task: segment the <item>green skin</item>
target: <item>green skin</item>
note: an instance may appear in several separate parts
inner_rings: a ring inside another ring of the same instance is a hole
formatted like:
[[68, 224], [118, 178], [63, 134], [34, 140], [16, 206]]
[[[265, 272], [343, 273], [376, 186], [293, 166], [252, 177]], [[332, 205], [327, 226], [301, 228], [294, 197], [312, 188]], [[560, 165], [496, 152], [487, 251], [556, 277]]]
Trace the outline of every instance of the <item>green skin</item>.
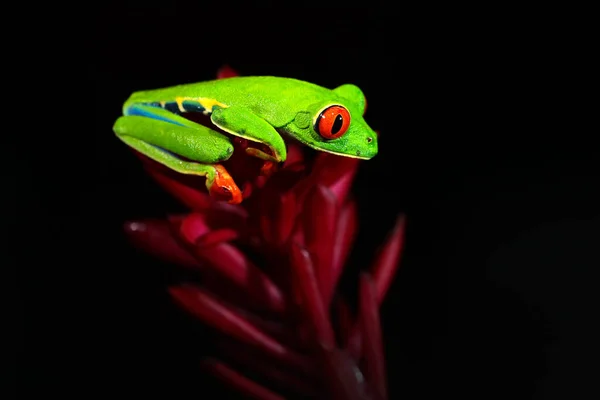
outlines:
[[[363, 116], [367, 102], [362, 92], [356, 85], [346, 84], [332, 90], [294, 79], [267, 76], [263, 77], [234, 77], [133, 93], [123, 106], [123, 115], [114, 124], [114, 132], [125, 143], [146, 156], [180, 173], [206, 176], [206, 185], [212, 195], [228, 197], [230, 203], [241, 203], [241, 193], [225, 169], [219, 164], [232, 156], [233, 148], [230, 138], [210, 128], [189, 120], [178, 114], [185, 112], [202, 112], [210, 117], [212, 124], [232, 135], [269, 146], [271, 155], [250, 146], [246, 151], [249, 155], [263, 159], [267, 163], [280, 163], [286, 160], [286, 146], [283, 137], [292, 138], [316, 150], [352, 158], [369, 159], [375, 156], [378, 150], [377, 135], [366, 123]], [[345, 133], [337, 139], [325, 139], [314, 128], [322, 111], [331, 105], [338, 105], [346, 108], [350, 115], [350, 123]]]

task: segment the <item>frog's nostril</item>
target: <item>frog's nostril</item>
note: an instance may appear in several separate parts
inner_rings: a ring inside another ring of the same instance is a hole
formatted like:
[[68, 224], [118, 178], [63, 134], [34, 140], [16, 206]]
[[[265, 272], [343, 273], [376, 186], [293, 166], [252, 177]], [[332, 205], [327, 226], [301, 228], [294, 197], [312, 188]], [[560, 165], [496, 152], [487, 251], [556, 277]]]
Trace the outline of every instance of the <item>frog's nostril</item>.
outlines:
[[371, 143], [373, 139], [372, 137], [367, 137], [367, 143]]

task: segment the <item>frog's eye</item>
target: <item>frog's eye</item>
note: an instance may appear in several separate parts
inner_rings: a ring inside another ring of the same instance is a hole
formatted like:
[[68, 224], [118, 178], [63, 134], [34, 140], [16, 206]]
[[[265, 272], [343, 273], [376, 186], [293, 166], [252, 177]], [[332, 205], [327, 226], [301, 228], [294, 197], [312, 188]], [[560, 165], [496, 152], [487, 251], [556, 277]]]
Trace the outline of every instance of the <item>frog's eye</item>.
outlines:
[[316, 121], [315, 128], [316, 132], [322, 137], [329, 140], [336, 139], [345, 134], [350, 124], [350, 115], [347, 109], [338, 105], [333, 105], [323, 110], [320, 114]]

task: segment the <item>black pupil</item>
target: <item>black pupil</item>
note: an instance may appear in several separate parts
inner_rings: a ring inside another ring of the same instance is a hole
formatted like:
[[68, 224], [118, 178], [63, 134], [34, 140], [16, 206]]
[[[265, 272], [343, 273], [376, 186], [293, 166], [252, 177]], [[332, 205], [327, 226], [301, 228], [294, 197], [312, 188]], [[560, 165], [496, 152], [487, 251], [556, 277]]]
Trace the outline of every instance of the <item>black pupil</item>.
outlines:
[[331, 134], [334, 135], [339, 132], [343, 124], [343, 118], [341, 114], [338, 114], [336, 117], [331, 129]]

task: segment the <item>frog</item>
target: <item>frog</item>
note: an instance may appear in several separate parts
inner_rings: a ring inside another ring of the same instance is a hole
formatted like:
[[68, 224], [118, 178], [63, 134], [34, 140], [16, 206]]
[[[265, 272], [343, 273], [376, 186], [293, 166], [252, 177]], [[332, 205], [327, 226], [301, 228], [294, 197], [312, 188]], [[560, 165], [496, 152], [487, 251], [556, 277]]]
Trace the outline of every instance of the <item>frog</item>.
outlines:
[[[133, 92], [123, 104], [121, 116], [116, 119], [112, 130], [119, 139], [134, 150], [178, 173], [204, 177], [209, 196], [239, 205], [243, 199], [242, 191], [223, 164], [234, 152], [234, 138], [241, 138], [251, 144], [244, 149], [248, 156], [255, 157], [265, 162], [261, 171], [272, 171], [286, 161], [287, 153], [286, 141], [293, 140], [316, 151], [366, 160], [372, 159], [378, 152], [378, 135], [364, 120], [367, 104], [363, 91], [355, 84], [345, 83], [331, 89], [299, 79], [274, 76], [234, 76], [225, 78]], [[202, 113], [210, 122], [206, 126], [187, 117], [186, 113]]]

